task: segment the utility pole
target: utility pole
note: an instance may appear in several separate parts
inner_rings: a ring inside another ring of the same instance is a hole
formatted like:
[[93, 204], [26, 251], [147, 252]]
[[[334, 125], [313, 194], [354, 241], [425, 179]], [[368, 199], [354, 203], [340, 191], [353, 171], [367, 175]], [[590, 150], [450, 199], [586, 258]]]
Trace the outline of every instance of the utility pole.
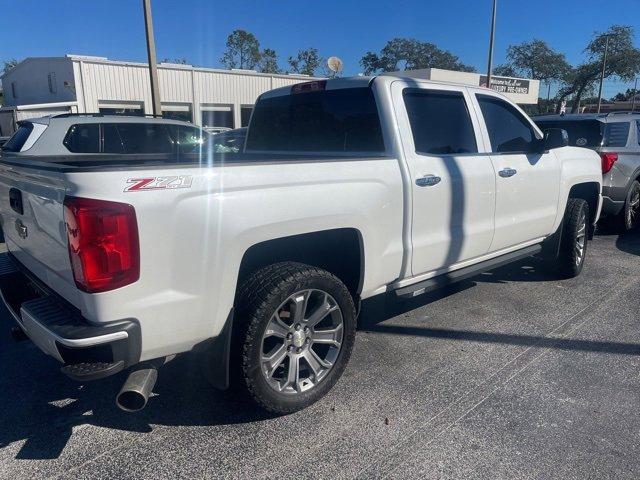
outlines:
[[151, 8], [151, 0], [142, 0], [144, 13], [146, 36], [148, 59], [150, 78], [152, 105], [154, 116], [158, 116], [162, 113], [160, 97], [159, 91], [157, 65], [153, 27]]
[[638, 79], [636, 76], [635, 81], [634, 88], [632, 98], [632, 112], [636, 111], [635, 110], [635, 105], [636, 99], [637, 93], [638, 95], [637, 88]]
[[487, 74], [487, 88], [491, 88], [492, 67], [493, 55], [494, 43], [496, 20], [497, 0], [493, 0], [493, 8], [491, 28], [490, 36], [489, 51], [488, 63]]
[[605, 35], [605, 48], [603, 57], [602, 68], [600, 79], [599, 91], [598, 98], [597, 113], [600, 113], [601, 109], [602, 96], [604, 76], [605, 76], [606, 65], [609, 39], [611, 35]]

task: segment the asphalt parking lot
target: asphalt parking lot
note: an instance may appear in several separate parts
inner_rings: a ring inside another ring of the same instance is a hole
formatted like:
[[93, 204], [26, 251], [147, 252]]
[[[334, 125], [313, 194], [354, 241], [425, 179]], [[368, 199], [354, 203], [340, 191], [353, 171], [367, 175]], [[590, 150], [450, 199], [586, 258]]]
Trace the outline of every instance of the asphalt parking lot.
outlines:
[[591, 244], [584, 273], [576, 280], [556, 281], [545, 275], [532, 259], [489, 273], [444, 292], [429, 295], [403, 307], [380, 300], [365, 306], [354, 354], [345, 375], [328, 397], [306, 410], [286, 417], [267, 418], [231, 394], [218, 393], [203, 382], [194, 357], [184, 356], [164, 366], [147, 409], [138, 414], [124, 414], [114, 406], [114, 396], [124, 379], [121, 375], [99, 382], [80, 385], [63, 377], [56, 362], [42, 354], [30, 343], [13, 344], [9, 336], [10, 316], [3, 309], [0, 319], [0, 478], [247, 478], [277, 477], [330, 478], [639, 478], [640, 472], [640, 234], [622, 236], [598, 235]]

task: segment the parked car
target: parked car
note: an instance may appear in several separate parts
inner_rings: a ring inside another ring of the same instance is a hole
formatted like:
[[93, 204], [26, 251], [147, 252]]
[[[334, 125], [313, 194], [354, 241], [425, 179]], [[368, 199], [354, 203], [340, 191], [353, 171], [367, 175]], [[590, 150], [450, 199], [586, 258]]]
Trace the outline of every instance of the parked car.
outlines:
[[240, 153], [243, 151], [247, 133], [247, 127], [244, 127], [212, 135], [204, 149], [208, 148], [210, 144], [215, 153]]
[[172, 154], [176, 152], [187, 153], [197, 152], [209, 135], [200, 128], [189, 123], [176, 120], [136, 116], [91, 114], [59, 114], [20, 121], [17, 130], [4, 146], [2, 150], [4, 156], [52, 156], [122, 154]]
[[627, 231], [637, 227], [640, 222], [640, 115], [621, 112], [605, 114], [592, 114], [550, 115], [540, 116], [533, 118], [540, 128], [561, 128], [567, 131], [570, 145], [594, 149], [601, 157], [603, 180], [603, 206], [602, 210], [603, 220], [623, 231]]
[[1, 257], [0, 280], [3, 299], [18, 323], [17, 338], [24, 332], [43, 351], [63, 364], [61, 372], [78, 381], [93, 380], [131, 369], [116, 402], [125, 410], [138, 410], [145, 405], [161, 364], [176, 354], [195, 350], [211, 383], [225, 389], [234, 381], [261, 407], [281, 414], [299, 410], [322, 398], [341, 377], [353, 349], [359, 301], [379, 295], [412, 298], [442, 286], [531, 255], [542, 255], [559, 276], [577, 277], [584, 266], [589, 237], [600, 213], [602, 176], [599, 155], [587, 149], [568, 147], [562, 130], [542, 131], [515, 105], [498, 93], [483, 88], [389, 76], [314, 81], [274, 90], [260, 96], [253, 112], [244, 153], [178, 162], [160, 156], [155, 164], [140, 165], [133, 159], [113, 164], [108, 157], [11, 157], [0, 160], [0, 211], [9, 253]]

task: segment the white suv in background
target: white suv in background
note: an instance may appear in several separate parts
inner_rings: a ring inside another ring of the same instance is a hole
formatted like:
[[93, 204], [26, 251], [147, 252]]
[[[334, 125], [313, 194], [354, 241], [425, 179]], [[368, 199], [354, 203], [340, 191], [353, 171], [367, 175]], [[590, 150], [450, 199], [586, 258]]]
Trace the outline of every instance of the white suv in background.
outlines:
[[209, 135], [203, 129], [187, 122], [153, 117], [93, 114], [62, 114], [20, 121], [17, 130], [1, 149], [4, 156], [23, 155], [35, 156], [40, 155], [57, 156], [104, 154], [168, 154], [197, 152], [198, 148]]

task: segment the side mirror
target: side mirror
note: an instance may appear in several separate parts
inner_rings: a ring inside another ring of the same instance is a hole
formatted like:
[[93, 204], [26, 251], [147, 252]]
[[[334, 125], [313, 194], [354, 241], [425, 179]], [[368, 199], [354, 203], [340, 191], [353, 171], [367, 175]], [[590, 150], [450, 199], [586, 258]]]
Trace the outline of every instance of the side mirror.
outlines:
[[545, 151], [548, 150], [564, 147], [569, 145], [569, 139], [567, 131], [563, 129], [559, 128], [552, 128], [544, 130], [544, 147]]

